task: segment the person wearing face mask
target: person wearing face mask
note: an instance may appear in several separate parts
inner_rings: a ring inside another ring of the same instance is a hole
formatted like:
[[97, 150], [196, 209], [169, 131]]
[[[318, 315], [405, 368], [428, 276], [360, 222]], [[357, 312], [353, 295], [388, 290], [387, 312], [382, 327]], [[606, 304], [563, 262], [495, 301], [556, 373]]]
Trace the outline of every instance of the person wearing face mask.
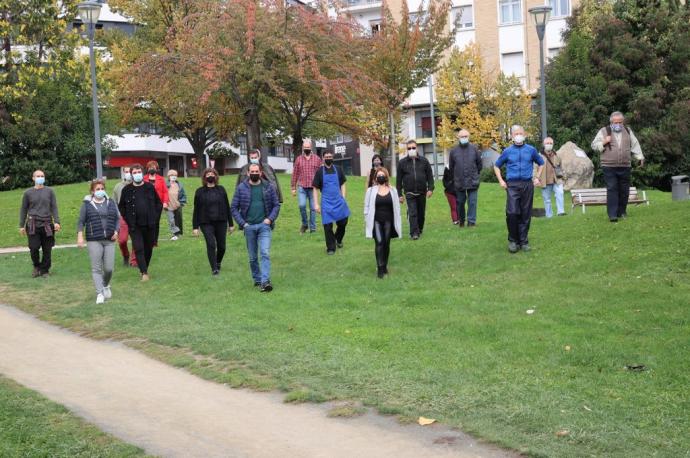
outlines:
[[383, 161], [382, 156], [378, 154], [374, 154], [372, 158], [372, 164], [370, 173], [368, 178], [367, 185], [367, 189], [375, 185], [376, 185], [376, 175], [378, 168], [383, 167]]
[[554, 150], [554, 140], [550, 137], [546, 137], [543, 142], [543, 149], [541, 156], [545, 163], [540, 176], [539, 174], [539, 183], [544, 204], [546, 218], [551, 218], [553, 215], [551, 204], [551, 194], [555, 195], [557, 211], [558, 216], [565, 216], [564, 207], [563, 176], [558, 174], [561, 173], [561, 160]]
[[77, 244], [79, 248], [87, 246], [91, 264], [91, 272], [97, 295], [95, 304], [102, 304], [113, 296], [110, 284], [114, 268], [115, 248], [115, 242], [118, 238], [120, 215], [116, 203], [106, 195], [105, 182], [101, 180], [94, 180], [90, 186], [90, 194], [85, 197], [81, 207], [77, 225]]
[[245, 236], [251, 274], [255, 287], [259, 287], [261, 292], [271, 292], [273, 288], [270, 277], [271, 264], [270, 257], [270, 249], [273, 229], [280, 210], [280, 205], [275, 187], [267, 180], [262, 177], [261, 164], [249, 164], [249, 178], [240, 184], [232, 200], [231, 209], [232, 215], [243, 232]]
[[[136, 256], [133, 248], [131, 252], [128, 248], [129, 230], [128, 226], [122, 215], [120, 215], [120, 229], [118, 233], [118, 243], [123, 259], [124, 266], [137, 267]], [[131, 166], [126, 166], [122, 168], [123, 179], [114, 186], [112, 194], [112, 198], [115, 204], [119, 206], [122, 191], [124, 187], [132, 182]]]
[[130, 235], [142, 281], [149, 281], [148, 269], [152, 258], [153, 248], [156, 241], [157, 228], [161, 217], [163, 205], [153, 185], [145, 181], [142, 167], [138, 163], [131, 166], [132, 182], [123, 188], [118, 206], [120, 213], [123, 217], [129, 229]]
[[413, 241], [419, 239], [424, 229], [425, 219], [426, 200], [432, 196], [434, 188], [434, 179], [430, 162], [423, 156], [419, 156], [415, 140], [408, 140], [407, 145], [407, 156], [399, 161], [397, 169], [396, 186], [400, 204], [407, 200], [407, 212], [410, 229], [410, 235]]
[[[534, 147], [525, 143], [525, 132], [522, 126], [516, 125], [511, 128], [513, 144], [504, 150], [494, 164], [494, 172], [500, 184], [506, 191], [507, 198], [506, 205], [506, 219], [508, 230], [508, 249], [510, 253], [515, 253], [520, 249], [526, 252], [531, 250], [528, 239], [533, 201], [534, 186], [540, 184], [539, 176], [541, 176], [544, 164], [544, 160]], [[506, 181], [503, 180], [500, 167], [506, 164]], [[536, 173], [533, 178], [533, 163], [539, 164]]]
[[262, 173], [262, 179], [264, 179], [271, 183], [276, 189], [279, 201], [282, 205], [283, 201], [282, 192], [275, 171], [267, 162], [263, 163], [261, 161], [261, 153], [259, 149], [250, 150], [248, 157], [248, 163], [243, 166], [240, 170], [235, 187], [235, 189], [243, 182], [249, 178], [248, 172], [250, 164], [256, 164], [261, 165]]
[[610, 115], [610, 124], [599, 130], [591, 145], [592, 149], [600, 153], [600, 160], [607, 190], [607, 211], [610, 222], [617, 222], [619, 218], [627, 218], [627, 206], [631, 181], [632, 155], [638, 162], [640, 167], [644, 166], [644, 157], [638, 140], [630, 128], [625, 125], [624, 115], [617, 111]]
[[[346, 178], [341, 168], [333, 164], [333, 153], [327, 150], [323, 156], [325, 164], [315, 176], [312, 184], [315, 195], [315, 210], [320, 213], [325, 234], [326, 250], [328, 255], [334, 255], [337, 248], [342, 248], [347, 224], [350, 215], [350, 211], [346, 201]], [[321, 203], [319, 206], [319, 194], [321, 194]], [[336, 226], [335, 232], [333, 228], [334, 222]]]
[[[169, 195], [165, 180], [162, 176], [158, 174], [159, 167], [157, 161], [151, 160], [146, 165], [146, 173], [144, 176], [144, 181], [153, 185], [160, 200], [163, 204], [163, 209], [167, 210], [169, 203]], [[160, 221], [156, 224], [155, 235], [155, 239], [154, 247], [158, 246], [157, 242], [159, 237]]]
[[219, 184], [218, 172], [212, 168], [206, 168], [202, 174], [202, 186], [196, 190], [194, 200], [193, 223], [193, 236], [198, 237], [200, 230], [203, 234], [206, 244], [208, 261], [213, 275], [219, 275], [226, 250], [226, 234], [235, 230], [230, 210], [229, 200], [225, 188]]
[[[481, 151], [477, 145], [470, 143], [470, 133], [465, 129], [461, 129], [458, 133], [459, 144], [450, 150], [449, 157], [449, 168], [453, 178], [453, 182], [456, 194], [458, 217], [458, 226], [463, 227], [467, 221], [467, 227], [472, 227], [476, 226], [478, 189], [480, 184], [480, 175], [482, 168], [482, 164]], [[465, 207], [467, 202], [467, 214]]]
[[377, 266], [377, 277], [382, 278], [388, 274], [388, 264], [391, 238], [402, 238], [402, 227], [399, 197], [396, 189], [390, 186], [389, 179], [389, 174], [386, 168], [380, 166], [376, 171], [376, 184], [372, 187], [368, 188], [364, 200], [365, 236], [375, 240], [375, 255]]
[[[308, 228], [311, 234], [316, 231], [316, 217], [314, 193], [312, 183], [317, 172], [322, 165], [322, 161], [320, 157], [312, 152], [312, 144], [310, 140], [303, 141], [303, 153], [295, 159], [291, 181], [291, 191], [293, 196], [298, 195], [298, 202], [302, 224], [300, 228], [300, 233], [305, 233]], [[306, 208], [308, 200], [310, 208], [309, 222], [307, 222], [307, 215]]]
[[52, 248], [55, 244], [55, 233], [61, 230], [56, 197], [54, 191], [45, 185], [45, 173], [41, 170], [35, 170], [32, 176], [34, 186], [24, 192], [20, 209], [19, 222], [19, 230], [22, 235], [27, 235], [31, 258], [33, 265], [32, 277], [48, 277], [52, 262], [51, 258]]
[[168, 191], [169, 204], [167, 210], [167, 216], [169, 227], [171, 234], [171, 240], [178, 240], [179, 236], [183, 236], [183, 208], [187, 202], [186, 193], [182, 182], [178, 181], [178, 172], [171, 168], [168, 172], [168, 180], [166, 184]]

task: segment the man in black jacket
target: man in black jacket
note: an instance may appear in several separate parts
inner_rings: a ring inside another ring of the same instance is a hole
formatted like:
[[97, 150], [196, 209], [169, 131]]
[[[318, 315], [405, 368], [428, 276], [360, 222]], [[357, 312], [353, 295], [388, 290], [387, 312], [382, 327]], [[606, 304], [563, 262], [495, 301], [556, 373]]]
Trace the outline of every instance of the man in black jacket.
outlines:
[[425, 219], [425, 215], [426, 199], [431, 197], [434, 189], [434, 178], [430, 163], [424, 156], [418, 156], [417, 145], [414, 140], [407, 141], [407, 156], [400, 160], [397, 169], [396, 187], [402, 204], [406, 199], [408, 209], [407, 213], [410, 227], [410, 235], [413, 240], [417, 240], [423, 231]]
[[148, 269], [152, 256], [153, 248], [156, 241], [157, 227], [163, 209], [163, 205], [153, 185], [144, 181], [143, 171], [141, 165], [136, 164], [131, 167], [133, 182], [123, 188], [118, 205], [120, 213], [128, 225], [142, 281], [149, 281]]
[[[450, 150], [449, 157], [449, 168], [452, 175], [457, 198], [457, 209], [459, 217], [458, 227], [463, 227], [466, 219], [468, 228], [476, 225], [476, 220], [478, 189], [480, 182], [480, 174], [482, 167], [482, 163], [481, 152], [475, 144], [470, 143], [470, 136], [469, 131], [463, 129], [458, 132], [459, 144]], [[467, 203], [467, 212], [466, 214], [465, 203]]]

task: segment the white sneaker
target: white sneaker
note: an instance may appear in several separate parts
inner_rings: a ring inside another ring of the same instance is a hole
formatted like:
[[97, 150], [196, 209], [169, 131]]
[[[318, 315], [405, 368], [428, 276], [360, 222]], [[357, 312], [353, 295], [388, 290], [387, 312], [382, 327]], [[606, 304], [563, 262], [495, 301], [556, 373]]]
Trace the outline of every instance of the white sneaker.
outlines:
[[103, 304], [105, 302], [105, 298], [104, 295], [99, 293], [97, 296], [96, 300], [96, 304]]
[[173, 235], [170, 240], [172, 241], [176, 241], [178, 240], [178, 236], [177, 235]]
[[103, 295], [105, 299], [111, 299], [112, 297], [112, 293], [110, 285], [103, 288]]

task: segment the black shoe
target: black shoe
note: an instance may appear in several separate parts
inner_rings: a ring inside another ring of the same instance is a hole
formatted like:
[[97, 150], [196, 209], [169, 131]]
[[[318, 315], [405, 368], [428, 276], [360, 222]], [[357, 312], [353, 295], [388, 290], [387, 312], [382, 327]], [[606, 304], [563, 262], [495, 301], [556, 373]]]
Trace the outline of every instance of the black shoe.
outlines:
[[124, 256], [123, 259], [123, 265], [126, 267], [128, 267], [130, 262], [130, 257], [128, 256]]
[[413, 240], [417, 240], [421, 237], [417, 234], [415, 234], [411, 236], [411, 239]]
[[566, 213], [558, 213], [557, 216], [566, 216]]
[[518, 245], [514, 242], [509, 242], [508, 247], [509, 252], [514, 254], [515, 252], [516, 254], [519, 248]]
[[35, 267], [32, 272], [32, 278], [36, 278], [42, 275], [41, 274], [40, 269]]
[[531, 251], [531, 249], [530, 245], [526, 243], [526, 244], [521, 245], [521, 247], [520, 247], [522, 251], [527, 252]]
[[384, 268], [380, 267], [378, 267], [377, 270], [377, 276], [379, 279], [383, 279], [385, 275], [385, 273]]
[[616, 223], [618, 222], [618, 218], [611, 218], [608, 220], [612, 223]]
[[261, 285], [260, 292], [270, 292], [273, 290], [273, 286], [272, 285], [269, 280], [269, 282], [264, 283]]
[[328, 250], [327, 253], [327, 255], [334, 255], [335, 253], [335, 251]]
[[254, 287], [259, 287], [261, 286], [261, 282], [255, 281], [254, 283]]
[[337, 243], [337, 247], [338, 249], [342, 249], [343, 247], [343, 243], [341, 242], [339, 243]]
[[465, 222], [463, 221], [459, 221], [458, 223], [457, 221], [458, 227], [463, 227], [465, 226]]
[[300, 233], [302, 234], [306, 232], [307, 228], [307, 226], [306, 225], [302, 225], [300, 228]]
[[309, 232], [311, 233], [315, 233], [316, 231], [316, 229], [310, 229]]
[[215, 269], [217, 270], [213, 270], [212, 273], [213, 276], [218, 276], [219, 274], [219, 270]]
[[40, 275], [44, 278], [48, 278], [50, 275], [51, 274], [47, 271], [42, 271]]
[[386, 273], [386, 276], [389, 272], [386, 265], [385, 267], [384, 265], [383, 270], [385, 275]]
[[220, 271], [221, 270], [221, 266], [220, 262], [217, 266], [217, 270]]
[[476, 223], [468, 223], [468, 225], [466, 226], [471, 227], [476, 227]]

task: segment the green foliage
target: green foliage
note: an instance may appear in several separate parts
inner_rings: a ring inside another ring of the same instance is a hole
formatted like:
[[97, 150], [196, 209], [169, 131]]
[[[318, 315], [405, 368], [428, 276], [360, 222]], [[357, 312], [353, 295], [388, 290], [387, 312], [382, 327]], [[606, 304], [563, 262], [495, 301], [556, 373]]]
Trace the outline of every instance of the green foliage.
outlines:
[[[690, 170], [690, 41], [690, 10], [676, 2], [656, 0], [653, 7], [646, 1], [624, 0], [611, 6], [610, 2], [586, 1], [571, 21], [571, 28], [566, 35], [566, 46], [547, 70], [547, 101], [549, 108], [549, 131], [559, 144], [570, 140], [587, 150], [598, 129], [607, 124], [610, 113], [616, 110], [624, 112], [628, 123], [639, 139], [646, 158], [646, 167], [634, 170], [633, 179], [637, 184], [669, 189], [671, 175], [686, 173]], [[592, 158], [597, 166], [599, 158], [596, 153]]]

